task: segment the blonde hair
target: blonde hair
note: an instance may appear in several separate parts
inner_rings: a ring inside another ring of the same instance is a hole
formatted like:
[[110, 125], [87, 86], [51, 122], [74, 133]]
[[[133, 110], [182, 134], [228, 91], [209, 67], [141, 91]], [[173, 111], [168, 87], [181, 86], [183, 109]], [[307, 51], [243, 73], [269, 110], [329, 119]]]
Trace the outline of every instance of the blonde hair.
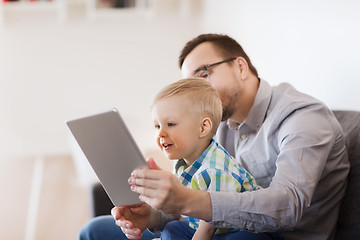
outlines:
[[189, 78], [185, 79], [182, 79], [168, 85], [161, 89], [155, 97], [152, 106], [156, 104], [160, 100], [164, 98], [181, 95], [187, 95], [192, 104], [191, 108], [199, 113], [204, 116], [209, 117], [212, 122], [212, 136], [215, 135], [217, 129], [220, 123], [222, 116], [222, 103], [220, 98], [216, 90], [212, 87], [210, 83], [203, 78]]

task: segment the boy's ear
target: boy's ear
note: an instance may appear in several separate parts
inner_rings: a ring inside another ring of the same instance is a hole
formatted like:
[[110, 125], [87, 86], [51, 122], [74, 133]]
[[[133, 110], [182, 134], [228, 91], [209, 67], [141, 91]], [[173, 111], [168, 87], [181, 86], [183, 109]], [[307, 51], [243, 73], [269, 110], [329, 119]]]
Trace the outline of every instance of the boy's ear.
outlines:
[[207, 137], [210, 133], [211, 135], [212, 127], [212, 122], [210, 118], [206, 117], [207, 118], [203, 118], [201, 123], [200, 130], [200, 138], [202, 138]]

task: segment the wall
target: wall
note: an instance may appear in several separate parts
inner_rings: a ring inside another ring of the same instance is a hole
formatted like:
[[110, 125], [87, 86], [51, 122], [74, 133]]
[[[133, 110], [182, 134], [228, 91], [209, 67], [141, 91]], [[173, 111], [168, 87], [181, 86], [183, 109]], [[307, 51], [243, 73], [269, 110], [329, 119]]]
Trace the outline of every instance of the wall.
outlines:
[[[50, 239], [75, 239], [80, 228], [90, 218], [87, 183], [96, 180], [87, 163], [73, 143], [65, 123], [66, 119], [114, 107], [118, 108], [144, 153], [158, 159], [162, 157], [155, 149], [151, 119], [149, 107], [155, 93], [164, 85], [180, 78], [180, 73], [177, 66], [177, 54], [186, 41], [198, 33], [198, 17], [189, 10], [193, 6], [193, 2], [176, 0], [153, 0], [154, 8], [149, 12], [108, 12], [97, 14], [89, 19], [86, 12], [85, 0], [68, 0], [68, 17], [66, 21], [58, 17], [56, 8], [41, 7], [33, 9], [29, 1], [26, 7], [6, 9], [3, 20], [0, 3], [0, 175], [3, 199], [0, 211], [3, 221], [0, 221], [0, 239]], [[68, 155], [74, 152], [75, 161]]]
[[149, 14], [111, 14], [87, 20], [85, 10], [81, 4], [69, 6], [67, 22], [58, 23], [55, 11], [38, 12], [32, 11], [7, 13], [5, 25], [0, 29], [0, 149], [1, 154], [32, 155], [46, 155], [67, 154], [73, 150], [69, 133], [64, 123], [66, 119], [113, 107], [120, 110], [136, 140], [144, 151], [155, 148], [149, 108], [151, 100], [160, 87], [181, 77], [177, 65], [177, 55], [186, 41], [202, 32], [216, 32], [229, 34], [239, 41], [247, 52], [263, 78], [274, 84], [289, 82], [302, 91], [320, 99], [333, 109], [360, 110], [360, 98], [357, 92], [360, 88], [360, 74], [356, 67], [360, 60], [360, 36], [358, 25], [360, 21], [360, 2], [353, 0], [312, 1], [260, 0], [256, 1], [234, 0], [178, 1], [153, 0], [154, 11]]
[[314, 96], [323, 101], [332, 109], [339, 109], [360, 110], [360, 72], [357, 67], [360, 62], [360, 30], [359, 26], [360, 18], [360, 2], [355, 0], [320, 0], [316, 1], [306, 0], [298, 1], [276, 0], [269, 1], [265, 0], [250, 1], [246, 0], [223, 0], [220, 5], [217, 0], [207, 0], [205, 6], [202, 32], [219, 32], [229, 34], [240, 42], [258, 70], [260, 76], [273, 84], [277, 84], [281, 82], [289, 82], [302, 91]]
[[24, 14], [7, 16], [9, 20], [0, 31], [0, 142], [1, 153], [15, 153], [29, 155], [67, 153], [71, 150], [69, 144], [69, 135], [64, 123], [66, 119], [112, 107], [118, 107], [142, 149], [148, 149], [154, 147], [149, 107], [152, 97], [160, 87], [181, 77], [176, 62], [178, 53], [186, 41], [202, 32], [217, 32], [229, 34], [239, 41], [245, 48], [262, 77], [274, 84], [286, 81], [292, 83], [297, 88], [322, 100], [333, 109], [347, 109], [360, 110], [360, 98], [357, 92], [360, 88], [360, 74], [356, 67], [360, 60], [360, 34], [357, 26], [360, 21], [360, 3], [354, 0], [312, 1], [289, 1], [281, 0], [265, 1], [225, 0], [220, 3], [216, 0], [196, 1], [153, 1], [157, 8], [153, 15], [118, 15], [87, 21], [79, 10], [75, 15], [71, 10], [67, 22], [59, 24], [51, 14]]
[[198, 32], [197, 17], [181, 8], [180, 1], [173, 1], [167, 5], [162, 1], [154, 1], [156, 9], [151, 14], [129, 14], [119, 12], [88, 20], [81, 10], [72, 15], [75, 9], [70, 9], [68, 21], [59, 24], [56, 18], [56, 11], [52, 12], [10, 12], [6, 17], [4, 25], [0, 33], [0, 152], [4, 153], [24, 155], [49, 155], [70, 153], [69, 133], [65, 125], [65, 120], [74, 117], [95, 112], [113, 107], [117, 107], [124, 117], [141, 148], [146, 149], [154, 147], [152, 126], [149, 106], [155, 93], [164, 85], [180, 78], [180, 73], [177, 66], [177, 55], [184, 43]]

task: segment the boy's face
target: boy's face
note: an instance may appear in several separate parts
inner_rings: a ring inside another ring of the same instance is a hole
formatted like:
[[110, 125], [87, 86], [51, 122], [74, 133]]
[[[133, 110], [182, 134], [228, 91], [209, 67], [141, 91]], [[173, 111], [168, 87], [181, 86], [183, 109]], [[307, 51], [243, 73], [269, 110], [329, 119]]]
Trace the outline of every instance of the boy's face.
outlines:
[[155, 134], [157, 144], [164, 153], [168, 159], [174, 160], [183, 158], [188, 161], [195, 161], [204, 149], [199, 148], [200, 140], [201, 123], [202, 119], [199, 113], [190, 109], [192, 109], [191, 102], [184, 96], [171, 96], [159, 100], [152, 108], [152, 116], [156, 132], [156, 136]]

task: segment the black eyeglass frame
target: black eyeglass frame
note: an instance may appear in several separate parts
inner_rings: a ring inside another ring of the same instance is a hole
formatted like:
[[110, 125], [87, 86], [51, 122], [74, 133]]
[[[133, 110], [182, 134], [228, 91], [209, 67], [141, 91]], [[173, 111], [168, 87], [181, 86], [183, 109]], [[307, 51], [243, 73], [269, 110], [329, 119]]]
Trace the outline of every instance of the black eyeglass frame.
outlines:
[[217, 65], [228, 62], [232, 61], [236, 59], [236, 57], [230, 57], [232, 58], [228, 58], [222, 61], [207, 65], [205, 65], [197, 70], [197, 71], [194, 76], [194, 77], [198, 77], [198, 76], [201, 71], [205, 71], [208, 72], [208, 69]]

